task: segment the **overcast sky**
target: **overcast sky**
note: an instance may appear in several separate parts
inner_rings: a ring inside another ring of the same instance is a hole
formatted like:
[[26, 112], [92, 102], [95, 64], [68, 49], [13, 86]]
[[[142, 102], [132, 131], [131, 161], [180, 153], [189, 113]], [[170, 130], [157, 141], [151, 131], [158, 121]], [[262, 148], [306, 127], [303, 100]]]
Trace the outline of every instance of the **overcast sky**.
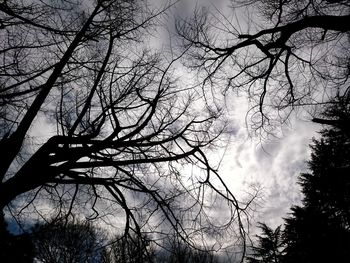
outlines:
[[[210, 154], [210, 160], [214, 163], [220, 163], [219, 172], [226, 183], [237, 197], [243, 199], [246, 194], [252, 192], [253, 187], [261, 189], [252, 223], [260, 221], [274, 227], [282, 223], [282, 217], [286, 217], [291, 205], [300, 203], [301, 196], [300, 189], [296, 182], [299, 174], [307, 171], [306, 162], [310, 155], [309, 145], [313, 136], [317, 136], [316, 132], [320, 127], [312, 123], [309, 117], [292, 118], [289, 125], [283, 127], [283, 134], [278, 138], [262, 140], [258, 137], [251, 137], [247, 129], [245, 121], [245, 115], [248, 109], [246, 100], [243, 96], [238, 98], [233, 94], [227, 94], [227, 116], [229, 123], [230, 139], [226, 146]], [[226, 13], [230, 12], [229, 5], [229, 0], [218, 0], [214, 1], [204, 0], [198, 0], [196, 6], [204, 6], [211, 10], [217, 8]], [[182, 0], [174, 11], [174, 15], [191, 16], [196, 0]], [[55, 131], [50, 130], [50, 124], [40, 123], [40, 129], [33, 131], [38, 137], [44, 139]], [[38, 122], [46, 120], [38, 118]]]
[[[283, 127], [283, 133], [280, 137], [261, 140], [261, 137], [253, 137], [248, 132], [245, 121], [245, 116], [248, 109], [244, 93], [240, 98], [229, 92], [226, 99], [227, 113], [229, 121], [230, 139], [226, 147], [210, 154], [210, 160], [216, 164], [220, 162], [219, 173], [233, 192], [241, 199], [255, 187], [259, 188], [260, 192], [255, 214], [252, 223], [259, 221], [265, 222], [274, 227], [282, 223], [282, 217], [286, 216], [291, 205], [300, 203], [301, 196], [300, 189], [296, 182], [299, 174], [307, 171], [306, 162], [310, 155], [309, 145], [320, 127], [310, 121], [311, 117], [307, 116], [291, 119], [289, 125]], [[206, 7], [209, 11], [217, 9], [229, 15], [232, 11], [229, 6], [230, 0], [181, 0], [173, 11], [174, 16], [190, 17], [193, 13], [193, 7]], [[36, 137], [44, 139], [54, 133], [49, 124], [41, 123], [36, 127], [42, 127], [35, 131]], [[38, 118], [38, 122], [46, 120]], [[241, 21], [243, 27], [246, 21]]]
[[[245, 121], [245, 115], [247, 111], [247, 101], [244, 97], [238, 98], [234, 95], [227, 95], [232, 97], [226, 98], [228, 115], [231, 133], [230, 142], [226, 148], [212, 154], [211, 159], [217, 162], [222, 158], [219, 171], [221, 175], [232, 190], [238, 196], [242, 198], [247, 192], [251, 192], [252, 186], [260, 188], [260, 194], [257, 203], [256, 212], [252, 223], [258, 222], [264, 222], [273, 227], [283, 223], [282, 217], [286, 216], [291, 206], [299, 203], [301, 198], [300, 188], [297, 184], [298, 175], [303, 172], [307, 171], [307, 161], [310, 156], [310, 150], [309, 146], [312, 142], [312, 138], [318, 136], [317, 132], [321, 127], [311, 122], [311, 117], [302, 113], [297, 116], [292, 117], [288, 125], [282, 127], [282, 132], [278, 138], [263, 139], [262, 142], [260, 137], [253, 137], [248, 133]], [[183, 0], [177, 7], [175, 14], [184, 17], [190, 17], [194, 6], [199, 7], [204, 7], [213, 12], [217, 9], [224, 14], [230, 15], [230, 0], [217, 0], [213, 1], [205, 0]], [[243, 16], [239, 22], [242, 29], [247, 18]], [[258, 15], [253, 13], [252, 17], [256, 18]]]

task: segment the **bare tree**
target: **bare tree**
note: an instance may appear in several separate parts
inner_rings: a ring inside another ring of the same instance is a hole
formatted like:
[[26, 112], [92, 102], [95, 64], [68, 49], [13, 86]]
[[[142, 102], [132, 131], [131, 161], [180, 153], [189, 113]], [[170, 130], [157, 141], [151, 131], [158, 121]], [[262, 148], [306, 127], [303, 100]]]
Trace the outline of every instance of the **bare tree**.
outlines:
[[120, 236], [118, 235], [113, 238], [105, 249], [106, 258], [105, 262], [113, 263], [122, 262], [130, 263], [147, 262], [156, 262], [156, 249], [150, 238], [146, 235], [141, 235]]
[[96, 227], [91, 222], [72, 219], [60, 218], [56, 218], [44, 223], [36, 224], [30, 231], [31, 242], [33, 243], [33, 258], [35, 258], [35, 262], [47, 262], [51, 263], [58, 262], [83, 262], [116, 263], [121, 262], [125, 263], [158, 262], [195, 262], [202, 263], [218, 262], [218, 258], [215, 257], [212, 252], [204, 249], [190, 247], [190, 246], [175, 235], [167, 237], [162, 246], [157, 248], [147, 235], [115, 235], [110, 238], [103, 229]]
[[55, 219], [45, 223], [36, 224], [31, 230], [31, 238], [34, 248], [34, 252], [35, 262], [48, 262], [52, 263], [57, 262], [70, 262], [74, 263], [83, 262], [103, 262], [105, 237], [104, 233], [89, 222], [82, 222], [72, 219], [68, 221], [64, 218], [59, 219]]
[[190, 60], [186, 63], [192, 67], [199, 70], [205, 88], [216, 89], [216, 93], [225, 92], [230, 90], [247, 92], [251, 103], [251, 107], [247, 117], [254, 131], [271, 133], [276, 124], [286, 121], [294, 108], [300, 106], [319, 105], [325, 103], [337, 93], [343, 93], [345, 89], [349, 87], [349, 35], [350, 7], [348, 1], [316, 1], [312, 0], [294, 1], [272, 1], [258, 0], [246, 1], [232, 0], [232, 16], [219, 10], [215, 12], [197, 10], [194, 17], [177, 23], [177, 30], [182, 38], [182, 45], [190, 49]]
[[[207, 189], [226, 201], [228, 210], [231, 214], [229, 222], [237, 222], [241, 232], [243, 226], [241, 214], [244, 210], [211, 166], [204, 153], [224, 128], [218, 115], [201, 108], [196, 93], [178, 87], [172, 75], [173, 65], [181, 56], [164, 59], [158, 54], [147, 49], [145, 42], [150, 40], [154, 27], [170, 5], [153, 10], [147, 2], [126, 0], [56, 1], [41, 1], [4, 1], [0, 3], [1, 56], [0, 113], [1, 132], [0, 151], [0, 209], [8, 216], [12, 215], [18, 222], [29, 217], [59, 217], [80, 214], [89, 219], [99, 219], [107, 224], [114, 220], [124, 226], [126, 236], [134, 233], [141, 235], [142, 229], [156, 232], [169, 227], [188, 240], [190, 231], [197, 233], [202, 227], [211, 225], [211, 219], [207, 214], [208, 207]], [[194, 168], [195, 173], [189, 178], [180, 173]], [[220, 185], [212, 183], [212, 177], [219, 179]], [[212, 233], [222, 228], [212, 225]]]
[[220, 262], [219, 257], [214, 255], [208, 248], [192, 247], [189, 246], [175, 235], [174, 235], [163, 242], [163, 249], [158, 252], [157, 262], [181, 263], [193, 262], [200, 263], [213, 263]]

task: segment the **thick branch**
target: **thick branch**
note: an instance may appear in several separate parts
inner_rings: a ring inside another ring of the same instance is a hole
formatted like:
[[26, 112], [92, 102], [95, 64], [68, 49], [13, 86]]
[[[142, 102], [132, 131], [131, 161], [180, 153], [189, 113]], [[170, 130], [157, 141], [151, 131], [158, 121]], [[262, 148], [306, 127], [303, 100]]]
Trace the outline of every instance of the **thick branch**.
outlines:
[[23, 143], [25, 137], [31, 125], [42, 105], [46, 99], [55, 83], [59, 77], [63, 69], [71, 57], [74, 51], [84, 37], [87, 30], [92, 22], [94, 17], [97, 13], [99, 8], [99, 4], [94, 10], [82, 28], [76, 36], [59, 62], [55, 67], [52, 73], [45, 84], [42, 85], [39, 93], [26, 113], [23, 118], [16, 130], [10, 137], [1, 141], [0, 144], [1, 151], [0, 154], [0, 158], [2, 161], [0, 168], [0, 180], [2, 181], [4, 177], [7, 170], [18, 153]]

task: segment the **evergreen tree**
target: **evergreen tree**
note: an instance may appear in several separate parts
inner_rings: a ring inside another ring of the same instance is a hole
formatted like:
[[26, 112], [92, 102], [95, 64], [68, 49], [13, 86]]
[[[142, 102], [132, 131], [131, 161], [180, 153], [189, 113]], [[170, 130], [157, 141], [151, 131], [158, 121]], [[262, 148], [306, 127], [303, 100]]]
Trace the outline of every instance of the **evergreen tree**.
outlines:
[[247, 258], [249, 263], [260, 262], [274, 262], [291, 263], [300, 262], [304, 263], [335, 262], [348, 262], [350, 257], [350, 127], [350, 92], [346, 91], [344, 96], [339, 96], [330, 107], [325, 108], [321, 118], [314, 118], [315, 122], [328, 126], [321, 131], [321, 138], [313, 141], [311, 158], [308, 163], [309, 173], [300, 174], [299, 181], [304, 196], [301, 206], [292, 206], [290, 215], [284, 219], [284, 229], [278, 228], [274, 231], [265, 224], [259, 224], [263, 234], [257, 237], [257, 244], [253, 249], [253, 253]]
[[279, 226], [274, 230], [266, 225], [265, 223], [259, 223], [258, 227], [262, 230], [262, 235], [256, 235], [257, 239], [257, 246], [253, 246], [252, 249], [253, 252], [247, 259], [249, 263], [279, 263], [283, 255], [283, 242], [281, 226]]
[[299, 183], [302, 187], [302, 191], [304, 195], [302, 206], [294, 206], [289, 217], [285, 219], [285, 224], [284, 237], [286, 244], [286, 262], [347, 262], [350, 257], [350, 144], [349, 122], [350, 118], [350, 97], [348, 92], [346, 95], [339, 98], [337, 102], [325, 110], [322, 119], [315, 119], [317, 122], [330, 125], [325, 129], [321, 131], [321, 139], [313, 141], [311, 159], [308, 164], [310, 172], [301, 175]]

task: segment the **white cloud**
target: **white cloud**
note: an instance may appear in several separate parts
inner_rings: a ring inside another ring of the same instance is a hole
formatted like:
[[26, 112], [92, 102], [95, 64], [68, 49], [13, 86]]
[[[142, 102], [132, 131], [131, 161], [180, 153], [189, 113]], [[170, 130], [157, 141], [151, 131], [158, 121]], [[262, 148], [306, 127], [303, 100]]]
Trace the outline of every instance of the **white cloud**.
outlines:
[[[283, 137], [270, 141], [260, 142], [258, 138], [249, 138], [241, 116], [241, 121], [235, 120], [241, 127], [229, 146], [221, 166], [220, 173], [235, 194], [242, 198], [243, 194], [248, 191], [251, 185], [259, 185], [261, 188], [262, 199], [257, 200], [259, 205], [252, 222], [257, 221], [266, 222], [274, 227], [282, 223], [282, 217], [285, 217], [291, 206], [299, 203], [301, 199], [301, 193], [297, 182], [299, 174], [307, 170], [307, 161], [310, 155], [310, 150], [309, 146], [313, 136], [317, 136], [316, 132], [320, 127], [308, 121], [304, 121], [296, 118], [291, 121], [291, 128], [285, 130]], [[237, 109], [238, 113], [242, 109]]]

